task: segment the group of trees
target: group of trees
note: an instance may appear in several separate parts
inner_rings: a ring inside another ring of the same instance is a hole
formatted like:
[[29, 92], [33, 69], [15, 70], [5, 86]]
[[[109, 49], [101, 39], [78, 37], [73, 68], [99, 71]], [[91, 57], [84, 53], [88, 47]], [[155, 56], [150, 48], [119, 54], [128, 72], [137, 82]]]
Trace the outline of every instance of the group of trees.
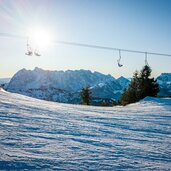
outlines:
[[[125, 90], [118, 103], [118, 104], [122, 105], [126, 105], [132, 103], [134, 103], [146, 97], [147, 96], [156, 97], [158, 92], [159, 92], [159, 86], [156, 80], [153, 79], [155, 78], [150, 78], [152, 70], [151, 69], [148, 65], [145, 65], [140, 72], [136, 71], [135, 72], [131, 81], [127, 89], [125, 89]], [[83, 88], [80, 94], [81, 96], [82, 104], [89, 105], [91, 104], [91, 91], [89, 87], [88, 86], [85, 88]]]
[[153, 79], [155, 78], [150, 78], [152, 70], [151, 69], [149, 66], [145, 65], [140, 72], [136, 71], [135, 72], [133, 76], [133, 78], [129, 86], [125, 91], [121, 97], [120, 100], [120, 104], [122, 105], [126, 105], [132, 103], [134, 103], [146, 97], [147, 96], [156, 97], [158, 92], [159, 92], [159, 86], [156, 80]]

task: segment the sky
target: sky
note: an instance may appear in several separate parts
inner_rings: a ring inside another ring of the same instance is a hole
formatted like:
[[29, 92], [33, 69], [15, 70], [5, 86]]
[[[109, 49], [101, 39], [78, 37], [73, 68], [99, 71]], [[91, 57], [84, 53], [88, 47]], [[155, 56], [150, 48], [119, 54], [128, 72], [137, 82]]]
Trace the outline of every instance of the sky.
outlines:
[[[95, 45], [129, 49], [162, 53], [171, 54], [171, 0], [23, 0], [0, 0], [0, 34], [4, 33], [24, 36], [27, 36], [28, 30], [39, 27], [49, 32], [53, 40], [57, 40], [82, 43]], [[27, 38], [7, 37], [0, 36], [0, 78], [11, 77], [19, 70], [23, 68], [32, 69], [39, 67], [48, 70], [75, 70], [82, 69], [100, 72], [106, 74], [110, 74], [117, 78], [121, 76], [131, 77], [135, 70], [141, 70], [144, 65], [145, 55], [143, 54], [121, 52], [121, 61], [123, 67], [117, 67], [117, 59], [119, 58], [118, 51], [113, 51], [58, 44], [52, 43], [41, 51], [41, 56], [26, 56], [25, 53], [27, 49]], [[171, 57], [148, 55], [148, 62], [152, 69], [152, 76], [156, 77], [162, 73], [167, 73], [171, 72]]]

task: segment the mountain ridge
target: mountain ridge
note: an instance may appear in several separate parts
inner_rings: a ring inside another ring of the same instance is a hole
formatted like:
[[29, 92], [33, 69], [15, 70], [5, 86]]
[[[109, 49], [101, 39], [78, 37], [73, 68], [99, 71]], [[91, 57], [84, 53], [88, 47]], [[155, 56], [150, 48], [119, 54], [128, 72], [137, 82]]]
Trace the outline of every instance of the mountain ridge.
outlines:
[[[77, 70], [56, 71], [44, 70], [37, 67], [33, 70], [28, 70], [24, 68], [18, 71], [12, 78], [6, 87], [7, 91], [18, 93], [37, 98], [47, 100], [59, 102], [70, 103], [80, 103], [80, 93], [81, 89], [87, 86], [91, 88], [92, 93], [92, 97], [96, 99], [110, 99], [116, 101], [119, 99], [123, 92], [128, 86], [131, 81], [122, 76], [117, 79], [110, 75], [111, 74], [106, 75], [96, 71], [92, 72], [92, 71], [83, 69]], [[169, 95], [171, 94], [171, 73], [163, 73], [156, 78], [161, 88], [159, 95], [162, 96], [166, 94]]]

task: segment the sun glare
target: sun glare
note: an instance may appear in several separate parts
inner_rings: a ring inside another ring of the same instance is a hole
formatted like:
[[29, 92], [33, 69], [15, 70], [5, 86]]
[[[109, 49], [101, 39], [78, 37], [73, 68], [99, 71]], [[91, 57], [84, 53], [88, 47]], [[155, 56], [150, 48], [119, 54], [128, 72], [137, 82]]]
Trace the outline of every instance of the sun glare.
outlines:
[[31, 47], [35, 48], [44, 49], [48, 48], [49, 44], [50, 46], [51, 41], [51, 37], [50, 33], [43, 29], [37, 28], [35, 29], [33, 29], [29, 30], [28, 35], [28, 40]]

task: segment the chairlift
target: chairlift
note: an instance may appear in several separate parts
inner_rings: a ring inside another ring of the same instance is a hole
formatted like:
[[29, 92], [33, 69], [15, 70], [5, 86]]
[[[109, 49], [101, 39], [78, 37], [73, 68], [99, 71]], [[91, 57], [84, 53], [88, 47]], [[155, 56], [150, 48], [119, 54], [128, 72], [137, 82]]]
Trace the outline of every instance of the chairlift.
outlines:
[[29, 40], [27, 38], [27, 53], [26, 51], [25, 55], [32, 56], [33, 54], [31, 47], [29, 44]]
[[119, 49], [119, 59], [117, 60], [118, 66], [118, 67], [122, 67], [123, 65], [120, 63], [121, 59], [121, 51]]
[[40, 56], [42, 55], [38, 52], [37, 48], [34, 52], [34, 55], [36, 56]]
[[33, 52], [31, 51], [29, 51], [25, 53], [25, 55], [32, 56], [33, 54]]
[[40, 56], [42, 55], [38, 52], [38, 48], [35, 49], [33, 54], [33, 47], [32, 49], [29, 43], [29, 38], [27, 38], [27, 53], [26, 51], [25, 55], [32, 56], [34, 54], [36, 56]]
[[37, 56], [41, 56], [41, 54], [37, 52], [35, 52], [33, 53]]

